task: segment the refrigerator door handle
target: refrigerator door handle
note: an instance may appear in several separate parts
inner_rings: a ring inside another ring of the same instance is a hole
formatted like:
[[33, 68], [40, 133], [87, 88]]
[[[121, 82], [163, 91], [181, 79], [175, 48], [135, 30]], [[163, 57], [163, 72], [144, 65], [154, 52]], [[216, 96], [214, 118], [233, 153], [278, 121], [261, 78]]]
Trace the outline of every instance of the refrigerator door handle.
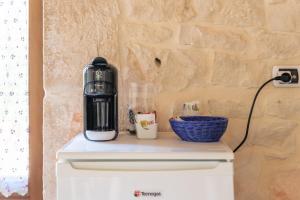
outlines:
[[84, 175], [95, 176], [96, 174], [109, 175], [119, 175], [132, 173], [133, 174], [154, 173], [165, 174], [188, 173], [193, 172], [204, 174], [216, 175], [220, 174], [224, 175], [233, 175], [233, 162], [218, 162], [220, 161], [198, 162], [193, 161], [187, 162], [165, 162], [123, 162], [125, 161], [119, 162], [118, 161], [112, 162], [91, 162], [69, 161], [63, 162], [57, 164], [57, 173], [62, 172], [56, 176], [80, 175]]
[[73, 169], [81, 170], [85, 170], [108, 171], [163, 171], [186, 170], [200, 170], [213, 169], [217, 168], [220, 163], [220, 162], [215, 161], [205, 162], [148, 162], [112, 162], [82, 162], [78, 161], [74, 162], [69, 162]]

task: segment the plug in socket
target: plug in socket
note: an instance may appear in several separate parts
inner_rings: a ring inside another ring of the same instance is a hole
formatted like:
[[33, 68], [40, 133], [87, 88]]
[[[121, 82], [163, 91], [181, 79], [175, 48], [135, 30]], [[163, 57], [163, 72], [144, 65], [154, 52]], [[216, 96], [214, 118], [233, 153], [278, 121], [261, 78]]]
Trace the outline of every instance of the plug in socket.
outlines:
[[287, 73], [291, 75], [291, 80], [288, 82], [276, 81], [278, 80], [273, 81], [274, 86], [277, 87], [300, 87], [299, 80], [299, 78], [300, 66], [274, 66], [273, 69], [273, 76], [271, 77], [281, 76], [282, 74]]

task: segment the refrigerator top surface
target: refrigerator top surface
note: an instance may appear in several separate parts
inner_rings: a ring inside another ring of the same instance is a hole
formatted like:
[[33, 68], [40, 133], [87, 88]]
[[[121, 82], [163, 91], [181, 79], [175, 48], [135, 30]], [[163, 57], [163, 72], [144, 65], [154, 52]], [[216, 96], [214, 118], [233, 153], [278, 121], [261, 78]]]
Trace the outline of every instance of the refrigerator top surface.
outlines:
[[135, 138], [137, 137], [126, 133], [121, 133], [116, 140], [105, 142], [94, 142], [86, 140], [82, 134], [78, 135], [57, 152], [57, 159], [62, 160], [215, 160], [230, 161], [234, 159], [234, 155], [231, 149], [227, 145], [222, 142], [208, 143], [203, 143], [185, 142], [178, 138], [174, 133], [168, 132], [162, 132], [158, 134], [158, 139], [152, 140], [142, 140]]

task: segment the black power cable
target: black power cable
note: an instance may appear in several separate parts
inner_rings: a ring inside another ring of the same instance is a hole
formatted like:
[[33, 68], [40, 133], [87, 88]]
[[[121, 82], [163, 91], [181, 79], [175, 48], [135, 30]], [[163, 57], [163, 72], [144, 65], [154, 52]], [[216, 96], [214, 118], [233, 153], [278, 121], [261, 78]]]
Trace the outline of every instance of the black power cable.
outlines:
[[251, 108], [249, 114], [247, 124], [245, 135], [243, 139], [239, 145], [235, 148], [233, 152], [235, 152], [244, 144], [247, 139], [250, 125], [251, 121], [251, 119], [253, 111], [256, 101], [257, 98], [262, 89], [269, 83], [275, 80], [281, 81], [286, 83], [291, 81], [291, 75], [288, 73], [284, 73], [280, 76], [278, 76], [271, 79], [267, 81], [262, 85], [260, 87], [257, 91], [253, 100]]

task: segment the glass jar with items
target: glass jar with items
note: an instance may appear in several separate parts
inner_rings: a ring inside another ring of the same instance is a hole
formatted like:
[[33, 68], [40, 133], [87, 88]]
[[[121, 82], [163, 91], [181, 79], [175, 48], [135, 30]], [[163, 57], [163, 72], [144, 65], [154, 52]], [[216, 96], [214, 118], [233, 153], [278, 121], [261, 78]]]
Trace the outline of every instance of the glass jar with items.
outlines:
[[150, 83], [130, 83], [128, 99], [129, 104], [128, 105], [128, 131], [132, 134], [136, 134], [139, 139], [153, 139], [157, 137], [157, 130], [158, 126], [155, 105], [155, 99], [157, 92], [155, 85]]

